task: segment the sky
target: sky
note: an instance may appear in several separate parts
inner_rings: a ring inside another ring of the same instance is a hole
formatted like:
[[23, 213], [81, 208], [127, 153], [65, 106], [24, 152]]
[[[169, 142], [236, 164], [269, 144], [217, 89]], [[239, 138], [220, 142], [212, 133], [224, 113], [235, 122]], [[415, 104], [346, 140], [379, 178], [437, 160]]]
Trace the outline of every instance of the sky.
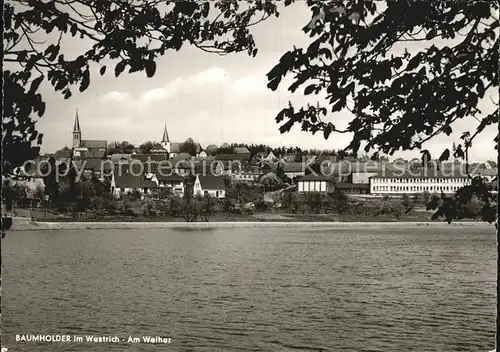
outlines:
[[[42, 88], [47, 105], [46, 113], [37, 124], [38, 130], [44, 134], [42, 152], [53, 152], [65, 146], [71, 146], [74, 117], [78, 110], [83, 139], [103, 139], [109, 141], [126, 141], [138, 145], [146, 141], [160, 141], [166, 123], [171, 141], [180, 143], [190, 137], [203, 145], [238, 142], [245, 143], [262, 143], [274, 146], [298, 146], [302, 148], [341, 149], [349, 143], [349, 135], [335, 135], [326, 141], [321, 134], [314, 135], [301, 131], [299, 126], [294, 127], [290, 133], [280, 134], [274, 116], [292, 100], [295, 104], [305, 102], [300, 90], [292, 95], [284, 84], [275, 93], [267, 88], [266, 73], [277, 63], [282, 54], [294, 46], [307, 46], [311, 40], [300, 29], [310, 21], [310, 12], [301, 2], [282, 10], [279, 19], [271, 18], [255, 27], [252, 32], [259, 51], [255, 58], [243, 53], [222, 56], [206, 53], [192, 47], [184, 47], [179, 52], [171, 51], [157, 61], [157, 69], [154, 77], [148, 79], [144, 72], [130, 74], [124, 73], [118, 78], [114, 78], [113, 67], [108, 67], [106, 75], [100, 76], [97, 68], [92, 72], [90, 87], [83, 93], [75, 92], [71, 99], [65, 100], [48, 85]], [[483, 161], [497, 158], [493, 146], [494, 129], [490, 129], [475, 143], [470, 155], [471, 160]], [[426, 146], [436, 158], [446, 148], [451, 147], [452, 137], [438, 137]], [[77, 55], [87, 48], [88, 43], [73, 39], [62, 44], [66, 56]], [[459, 122], [457, 130], [475, 129], [477, 123], [473, 120]], [[394, 157], [419, 157], [418, 151], [397, 153]], [[353, 118], [347, 111], [345, 115], [346, 122]], [[458, 141], [459, 133], [452, 136]]]

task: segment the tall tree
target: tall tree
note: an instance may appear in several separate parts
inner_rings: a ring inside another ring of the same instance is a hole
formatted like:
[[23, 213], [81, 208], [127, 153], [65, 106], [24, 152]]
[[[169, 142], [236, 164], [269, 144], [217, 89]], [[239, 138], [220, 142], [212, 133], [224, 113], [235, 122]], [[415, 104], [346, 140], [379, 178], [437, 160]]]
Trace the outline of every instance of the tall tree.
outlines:
[[205, 150], [207, 154], [212, 156], [215, 155], [215, 154], [218, 149], [218, 148], [215, 144], [212, 144], [208, 145], [205, 149]]
[[189, 138], [179, 146], [179, 152], [184, 153], [188, 153], [192, 156], [196, 156], [198, 151], [198, 144], [191, 138]]
[[[42, 137], [35, 129], [36, 120], [44, 115], [46, 106], [40, 90], [43, 81], [48, 82], [67, 99], [72, 95], [75, 86], [81, 93], [88, 88], [94, 71], [102, 75], [108, 74], [107, 66], [111, 65], [111, 75], [118, 76], [127, 69], [129, 73], [144, 71], [149, 78], [156, 73], [156, 59], [169, 51], [180, 50], [184, 44], [192, 45], [204, 51], [222, 54], [245, 51], [252, 55], [258, 53], [249, 28], [263, 20], [278, 14], [274, 1], [259, 0], [243, 5], [235, 1], [205, 1], [201, 2], [187, 1], [147, 0], [110, 2], [106, 0], [95, 2], [82, 0], [66, 1], [62, 0], [46, 1], [21, 0], [7, 3], [2, 7], [4, 22], [4, 112], [2, 122], [2, 175], [11, 175], [26, 159], [34, 159], [39, 153]], [[63, 43], [70, 37], [72, 41], [82, 39], [91, 44], [89, 48], [75, 55], [65, 52]]]
[[141, 154], [146, 154], [150, 152], [153, 147], [153, 142], [149, 141], [142, 143], [138, 148], [138, 149]]

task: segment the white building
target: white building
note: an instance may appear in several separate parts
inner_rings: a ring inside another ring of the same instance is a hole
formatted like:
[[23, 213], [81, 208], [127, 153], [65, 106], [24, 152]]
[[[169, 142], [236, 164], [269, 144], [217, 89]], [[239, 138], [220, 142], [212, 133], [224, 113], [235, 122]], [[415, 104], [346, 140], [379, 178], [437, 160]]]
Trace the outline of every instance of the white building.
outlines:
[[199, 194], [203, 196], [205, 195], [209, 195], [213, 197], [221, 199], [225, 198], [225, 185], [222, 176], [202, 175], [197, 175], [196, 178], [193, 189], [193, 192], [195, 196]]
[[128, 193], [135, 191], [139, 192], [142, 196], [151, 194], [153, 190], [158, 189], [158, 182], [156, 176], [148, 177], [144, 174], [138, 174], [131, 172], [127, 168], [123, 169], [126, 171], [121, 171], [116, 167], [112, 175], [111, 184], [111, 192], [115, 197], [119, 197]]
[[396, 194], [402, 194], [437, 193], [453, 193], [457, 191], [461, 188], [471, 183], [465, 174], [454, 172], [443, 172], [431, 170], [423, 170], [425, 171], [403, 172], [391, 172], [387, 171], [379, 175], [370, 178], [370, 193], [375, 195]]
[[180, 195], [184, 195], [185, 187], [185, 177], [175, 174], [169, 174], [165, 175], [160, 173], [155, 174], [155, 178], [158, 182], [158, 187], [163, 188], [161, 187], [166, 187], [171, 189], [174, 194]]
[[310, 192], [329, 193], [333, 192], [335, 189], [335, 182], [333, 178], [334, 177], [319, 175], [310, 174], [305, 176], [300, 177], [296, 180], [297, 188], [297, 192], [304, 193]]

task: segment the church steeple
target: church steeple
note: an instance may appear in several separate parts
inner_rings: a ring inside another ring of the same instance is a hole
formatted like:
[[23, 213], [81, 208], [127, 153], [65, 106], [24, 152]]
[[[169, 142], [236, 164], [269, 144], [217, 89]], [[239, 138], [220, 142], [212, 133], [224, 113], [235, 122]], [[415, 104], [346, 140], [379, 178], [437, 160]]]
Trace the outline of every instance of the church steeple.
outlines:
[[73, 133], [81, 133], [79, 122], [79, 119], [78, 110], [76, 110], [76, 114], [75, 119]]
[[77, 148], [80, 147], [81, 143], [81, 131], [80, 127], [79, 122], [78, 110], [77, 109], [74, 123], [73, 136], [73, 148]]
[[166, 122], [165, 123], [164, 130], [162, 139], [161, 144], [164, 149], [169, 153], [171, 152], [171, 145], [167, 129]]
[[170, 142], [168, 134], [167, 127], [166, 123], [165, 123], [163, 135], [161, 143], [165, 142]]

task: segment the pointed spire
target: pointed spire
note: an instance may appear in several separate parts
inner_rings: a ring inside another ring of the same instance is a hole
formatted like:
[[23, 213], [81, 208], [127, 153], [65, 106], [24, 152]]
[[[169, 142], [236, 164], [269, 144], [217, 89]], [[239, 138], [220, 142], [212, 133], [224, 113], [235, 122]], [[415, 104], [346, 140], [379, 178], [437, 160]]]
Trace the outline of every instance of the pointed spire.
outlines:
[[76, 110], [75, 122], [74, 123], [74, 128], [73, 132], [76, 133], [81, 133], [79, 122], [78, 110]]
[[170, 142], [167, 130], [166, 121], [165, 124], [164, 131], [163, 133], [162, 142]]

